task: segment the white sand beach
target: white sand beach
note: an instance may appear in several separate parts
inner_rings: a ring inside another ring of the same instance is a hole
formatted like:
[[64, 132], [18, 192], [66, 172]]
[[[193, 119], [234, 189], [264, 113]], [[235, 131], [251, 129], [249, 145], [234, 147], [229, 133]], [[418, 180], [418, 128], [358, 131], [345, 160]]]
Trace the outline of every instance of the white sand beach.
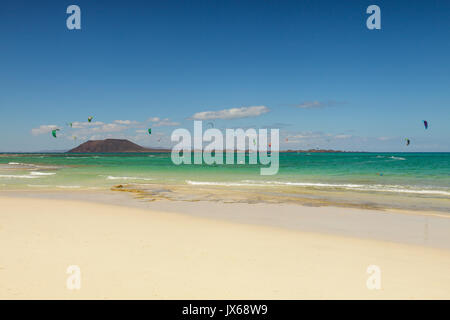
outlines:
[[[259, 299], [450, 299], [450, 249], [434, 244], [448, 240], [439, 236], [429, 245], [420, 245], [408, 240], [412, 235], [405, 234], [405, 241], [387, 241], [371, 237], [368, 226], [374, 224], [375, 215], [368, 214], [364, 221], [365, 210], [327, 207], [296, 207], [301, 218], [294, 223], [301, 227], [288, 229], [289, 213], [285, 213], [282, 223], [272, 223], [265, 217], [257, 224], [231, 217], [226, 219], [227, 212], [219, 212], [221, 207], [250, 218], [249, 213], [255, 214], [255, 206], [248, 204], [220, 204], [174, 202], [170, 204], [155, 202], [148, 208], [98, 203], [87, 201], [10, 196], [0, 195], [0, 299]], [[67, 268], [72, 265], [79, 266], [81, 271], [81, 288], [77, 290], [66, 289]], [[368, 290], [366, 283], [370, 275], [366, 271], [369, 265], [379, 266], [381, 290]], [[387, 217], [395, 215], [394, 223], [412, 226], [415, 215], [399, 213], [380, 213]], [[334, 223], [331, 217], [345, 215], [346, 209], [357, 224], [344, 226]], [[322, 214], [336, 230], [313, 222], [309, 216]], [[386, 238], [397, 229], [387, 226]], [[307, 228], [313, 231], [301, 230], [302, 218]], [[207, 208], [220, 218], [214, 219]], [[436, 228], [439, 235], [444, 231]]]

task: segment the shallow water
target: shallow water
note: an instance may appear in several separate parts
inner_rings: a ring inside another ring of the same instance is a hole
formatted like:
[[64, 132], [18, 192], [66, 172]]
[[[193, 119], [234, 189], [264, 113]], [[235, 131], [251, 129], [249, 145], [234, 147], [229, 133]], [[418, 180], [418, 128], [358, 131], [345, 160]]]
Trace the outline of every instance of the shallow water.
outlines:
[[171, 162], [170, 154], [146, 154], [0, 154], [0, 190], [108, 190], [112, 187], [122, 184], [122, 190], [141, 191], [141, 196], [146, 194], [150, 200], [161, 197], [176, 200], [202, 200], [262, 202], [298, 202], [319, 205], [329, 202], [334, 204], [444, 211], [450, 213], [450, 153], [280, 153], [280, 169], [276, 176], [260, 176], [260, 165], [241, 164], [229, 165], [175, 165]]

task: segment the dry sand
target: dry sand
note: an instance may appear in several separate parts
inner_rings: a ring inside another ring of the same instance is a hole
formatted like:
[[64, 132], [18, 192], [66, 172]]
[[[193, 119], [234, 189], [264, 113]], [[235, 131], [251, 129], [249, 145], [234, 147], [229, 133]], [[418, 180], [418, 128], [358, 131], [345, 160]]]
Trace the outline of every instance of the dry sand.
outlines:
[[[380, 299], [403, 298], [407, 299], [450, 298], [450, 250], [337, 235], [332, 235], [267, 226], [261, 226], [162, 211], [78, 201], [1, 197], [0, 204], [0, 299], [116, 299], [278, 299], [333, 298]], [[72, 264], [81, 268], [81, 290], [66, 289], [66, 270]], [[370, 275], [366, 272], [368, 265], [378, 265], [381, 270], [381, 290], [369, 290], [365, 284]], [[234, 204], [235, 213], [255, 209], [249, 204]], [[335, 207], [320, 208], [333, 211]]]

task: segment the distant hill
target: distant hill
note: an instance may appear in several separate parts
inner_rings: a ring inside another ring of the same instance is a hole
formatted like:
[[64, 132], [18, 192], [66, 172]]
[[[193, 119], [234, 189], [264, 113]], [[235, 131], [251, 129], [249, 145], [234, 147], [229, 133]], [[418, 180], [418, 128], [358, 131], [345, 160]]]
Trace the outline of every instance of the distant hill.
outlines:
[[151, 149], [145, 148], [125, 139], [106, 139], [104, 140], [91, 140], [84, 143], [75, 148], [68, 151], [68, 153], [129, 153], [152, 152], [171, 152], [167, 149]]
[[[172, 151], [168, 149], [156, 149], [146, 148], [136, 144], [128, 140], [124, 139], [106, 139], [104, 140], [91, 140], [86, 142], [71, 150], [67, 151], [69, 153], [134, 153], [157, 152], [165, 153]], [[331, 150], [311, 149], [309, 150], [289, 150], [281, 151], [279, 152], [294, 153], [301, 153], [305, 152], [312, 153], [321, 153], [342, 152], [346, 151]], [[239, 151], [235, 150], [235, 152], [243, 152], [243, 151]], [[244, 151], [248, 152], [248, 150]]]

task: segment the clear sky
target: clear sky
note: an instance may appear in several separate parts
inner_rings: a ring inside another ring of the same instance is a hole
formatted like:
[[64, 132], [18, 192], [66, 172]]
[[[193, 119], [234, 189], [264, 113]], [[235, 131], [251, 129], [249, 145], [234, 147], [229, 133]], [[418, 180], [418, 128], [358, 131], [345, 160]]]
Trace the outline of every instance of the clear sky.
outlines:
[[[280, 128], [282, 149], [312, 147], [370, 151], [450, 151], [450, 1], [322, 1], [242, 0], [172, 1], [119, 1], [85, 0], [33, 1], [7, 0], [0, 3], [0, 151], [65, 150], [86, 140], [110, 137], [128, 138], [144, 146], [167, 146], [171, 131], [179, 127], [192, 129], [192, 118], [206, 118], [219, 128]], [[66, 9], [71, 3], [81, 7], [81, 30], [68, 30], [66, 26]], [[368, 30], [366, 7], [376, 3], [381, 9], [381, 30]], [[58, 138], [54, 140], [49, 130], [54, 124], [62, 129]], [[150, 126], [154, 129], [151, 137], [141, 132]], [[430, 128], [425, 130], [421, 120], [429, 120]], [[405, 147], [404, 138], [411, 138], [411, 146]], [[86, 125], [87, 117], [94, 116], [93, 124]], [[66, 122], [78, 122], [71, 130]]]

